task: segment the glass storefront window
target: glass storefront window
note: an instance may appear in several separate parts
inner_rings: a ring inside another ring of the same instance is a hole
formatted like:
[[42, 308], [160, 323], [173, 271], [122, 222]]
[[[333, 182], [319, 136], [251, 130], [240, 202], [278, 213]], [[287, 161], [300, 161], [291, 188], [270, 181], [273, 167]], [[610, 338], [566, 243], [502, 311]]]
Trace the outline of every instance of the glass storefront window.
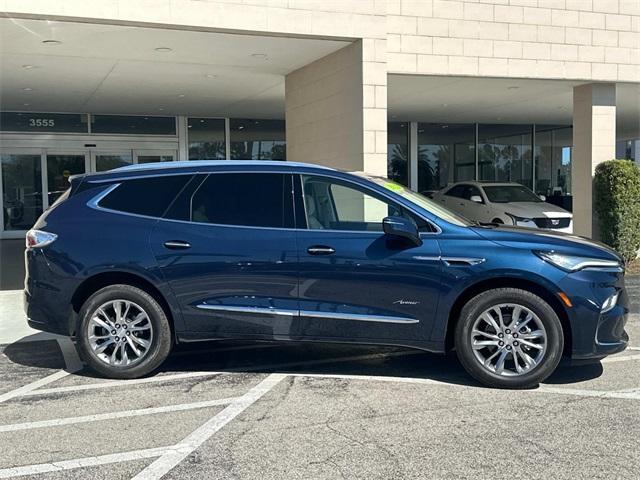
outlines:
[[70, 187], [69, 178], [71, 175], [80, 174], [85, 172], [85, 154], [47, 154], [47, 176], [48, 198], [48, 204], [52, 205], [58, 197]]
[[572, 127], [545, 125], [535, 125], [535, 192], [540, 195], [545, 195], [550, 202], [568, 209], [572, 208], [565, 197], [571, 196], [571, 178], [572, 138]]
[[259, 160], [286, 160], [285, 121], [283, 120], [230, 119], [230, 141], [231, 146], [230, 159], [236, 159]]
[[27, 230], [31, 228], [42, 212], [42, 191], [41, 158], [40, 154], [1, 154], [0, 159], [0, 168], [1, 166], [3, 200], [2, 205], [5, 230]]
[[158, 135], [176, 135], [176, 121], [175, 117], [139, 116], [111, 115], [91, 115], [91, 133], [98, 133], [123, 134], [132, 134], [139, 135], [143, 134]]
[[418, 192], [425, 192], [438, 190], [451, 183], [475, 179], [475, 124], [448, 124], [418, 123]]
[[188, 132], [189, 160], [217, 160], [226, 158], [225, 133], [225, 120], [218, 118], [188, 118]]
[[532, 189], [532, 125], [525, 125], [479, 124], [478, 129], [478, 146], [479, 180], [502, 182], [517, 182]]
[[125, 152], [121, 153], [95, 153], [95, 168], [97, 172], [110, 170], [131, 164], [133, 163], [131, 152]]
[[388, 143], [387, 147], [388, 163], [388, 178], [408, 187], [409, 183], [409, 122], [390, 122], [388, 125]]

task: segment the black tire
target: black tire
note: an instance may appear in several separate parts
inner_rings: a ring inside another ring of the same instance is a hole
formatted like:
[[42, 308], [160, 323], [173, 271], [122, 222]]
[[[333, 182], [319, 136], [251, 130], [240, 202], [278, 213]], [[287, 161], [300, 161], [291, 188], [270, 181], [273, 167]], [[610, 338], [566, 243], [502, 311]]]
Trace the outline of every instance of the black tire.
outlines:
[[[557, 314], [550, 305], [541, 298], [529, 291], [512, 288], [500, 288], [483, 292], [468, 301], [462, 309], [455, 329], [455, 343], [458, 359], [470, 375], [483, 384], [490, 387], [499, 388], [521, 389], [535, 387], [553, 373], [561, 359], [564, 345], [562, 326]], [[492, 307], [501, 304], [514, 304], [526, 307], [536, 315], [544, 327], [547, 337], [545, 350], [537, 365], [524, 373], [514, 376], [501, 375], [482, 365], [481, 361], [475, 356], [472, 344], [472, 330], [475, 320], [479, 318], [481, 314]]]
[[[78, 351], [83, 361], [94, 370], [106, 377], [116, 379], [130, 379], [142, 377], [156, 370], [164, 361], [172, 350], [173, 340], [171, 330], [167, 316], [163, 309], [151, 295], [142, 289], [127, 284], [118, 284], [105, 287], [97, 291], [86, 300], [79, 313], [76, 335]], [[99, 307], [113, 300], [124, 300], [133, 302], [142, 308], [148, 316], [148, 320], [151, 325], [153, 334], [150, 344], [146, 353], [138, 362], [128, 366], [122, 365], [113, 366], [100, 359], [93, 351], [88, 336], [89, 322]]]

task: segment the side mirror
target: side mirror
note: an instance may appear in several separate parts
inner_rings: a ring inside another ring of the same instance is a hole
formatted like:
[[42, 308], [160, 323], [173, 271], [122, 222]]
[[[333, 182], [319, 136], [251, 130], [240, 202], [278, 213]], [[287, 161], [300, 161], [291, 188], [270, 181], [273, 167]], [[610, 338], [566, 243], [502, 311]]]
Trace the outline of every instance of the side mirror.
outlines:
[[539, 195], [539, 197], [543, 202], [546, 201], [546, 196], [544, 195]]
[[412, 220], [398, 216], [390, 216], [383, 219], [383, 230], [385, 234], [402, 238], [412, 243], [413, 245], [417, 246], [422, 244], [422, 240], [420, 238], [417, 225]]
[[478, 195], [472, 195], [470, 198], [471, 201], [477, 203], [483, 203], [483, 202], [482, 198]]

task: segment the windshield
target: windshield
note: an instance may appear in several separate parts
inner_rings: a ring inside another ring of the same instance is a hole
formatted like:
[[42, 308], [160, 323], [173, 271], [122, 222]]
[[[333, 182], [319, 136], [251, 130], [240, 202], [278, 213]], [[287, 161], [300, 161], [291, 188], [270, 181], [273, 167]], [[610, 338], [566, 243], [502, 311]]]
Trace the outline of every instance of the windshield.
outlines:
[[493, 203], [529, 202], [541, 202], [542, 200], [529, 189], [521, 185], [502, 185], [498, 186], [483, 186], [486, 195], [489, 201]]
[[368, 176], [367, 178], [372, 181], [397, 194], [411, 202], [423, 208], [438, 217], [452, 224], [460, 226], [469, 226], [472, 224], [463, 217], [449, 210], [430, 199], [388, 179]]

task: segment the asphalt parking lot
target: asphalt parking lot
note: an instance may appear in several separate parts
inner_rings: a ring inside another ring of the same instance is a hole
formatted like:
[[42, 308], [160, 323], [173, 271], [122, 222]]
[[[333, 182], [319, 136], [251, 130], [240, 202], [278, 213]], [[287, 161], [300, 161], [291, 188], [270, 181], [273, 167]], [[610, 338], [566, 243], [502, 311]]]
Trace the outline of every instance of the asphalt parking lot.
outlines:
[[482, 388], [467, 376], [454, 357], [443, 357], [406, 349], [325, 345], [224, 343], [202, 344], [177, 350], [157, 375], [142, 380], [113, 381], [97, 378], [82, 368], [68, 340], [35, 337], [0, 347], [0, 479], [26, 476], [37, 479], [81, 478], [86, 479], [181, 479], [222, 478], [226, 479], [393, 478], [639, 478], [640, 458], [637, 451], [640, 427], [640, 315], [633, 314], [628, 325], [631, 348], [598, 364], [576, 367], [564, 365], [537, 390], [507, 391]]

